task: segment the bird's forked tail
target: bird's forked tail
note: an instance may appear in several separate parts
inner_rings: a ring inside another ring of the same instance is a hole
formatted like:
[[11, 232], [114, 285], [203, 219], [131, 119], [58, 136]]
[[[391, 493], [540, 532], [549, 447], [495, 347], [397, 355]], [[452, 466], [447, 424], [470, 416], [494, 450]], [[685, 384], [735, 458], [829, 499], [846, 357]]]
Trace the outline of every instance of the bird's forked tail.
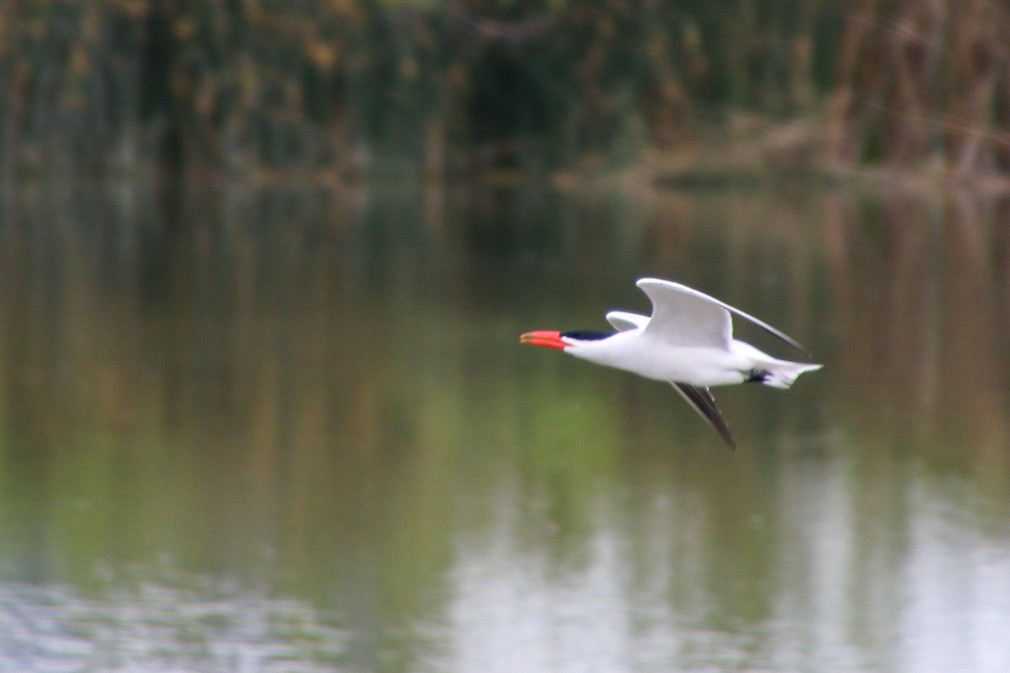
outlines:
[[824, 365], [818, 364], [801, 363], [779, 360], [774, 360], [754, 370], [750, 381], [757, 382], [779, 389], [789, 389], [798, 377], [803, 373], [820, 369]]

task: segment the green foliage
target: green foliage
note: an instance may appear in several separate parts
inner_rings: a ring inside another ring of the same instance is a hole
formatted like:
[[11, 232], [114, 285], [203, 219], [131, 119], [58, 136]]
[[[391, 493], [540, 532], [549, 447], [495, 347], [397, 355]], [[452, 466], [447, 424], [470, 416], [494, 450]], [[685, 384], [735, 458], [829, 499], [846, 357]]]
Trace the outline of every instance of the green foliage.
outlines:
[[179, 1], [169, 0], [24, 1], [6, 9], [0, 22], [0, 171], [109, 171], [222, 169], [235, 173], [263, 169], [324, 169], [343, 175], [392, 169], [441, 175], [504, 167], [522, 170], [611, 166], [635, 157], [643, 147], [678, 148], [698, 127], [743, 114], [770, 121], [820, 117], [826, 93], [831, 92], [827, 152], [833, 162], [844, 165], [875, 158], [904, 166], [938, 156], [964, 173], [1010, 168], [1006, 140], [1008, 63], [1004, 53], [1010, 17], [997, 0], [978, 0], [963, 7], [951, 0], [928, 5], [887, 0], [730, 0], [721, 3], [704, 0], [476, 0], [443, 3], [420, 0]]
[[328, 168], [344, 173], [396, 166], [439, 172], [506, 166], [535, 169], [632, 156], [635, 145], [671, 142], [691, 120], [730, 105], [785, 115], [806, 104], [792, 94], [813, 79], [807, 64], [798, 70], [789, 52], [797, 44], [816, 49], [814, 4], [794, 2], [765, 7], [748, 0], [725, 3], [618, 0], [485, 1], [442, 3], [400, 0], [202, 2], [158, 0], [106, 0], [87, 3], [32, 0], [14, 5], [0, 21], [0, 84], [8, 94], [0, 103], [0, 162], [8, 170], [191, 168]]

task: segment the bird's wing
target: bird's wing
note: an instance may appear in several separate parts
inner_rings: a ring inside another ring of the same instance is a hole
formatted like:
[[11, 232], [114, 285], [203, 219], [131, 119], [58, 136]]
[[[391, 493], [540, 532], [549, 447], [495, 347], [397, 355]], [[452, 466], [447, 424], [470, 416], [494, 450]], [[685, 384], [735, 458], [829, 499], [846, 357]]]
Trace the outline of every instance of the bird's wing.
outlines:
[[714, 428], [715, 428], [731, 448], [736, 448], [735, 440], [714, 399], [708, 387], [692, 385], [671, 381], [671, 385], [677, 390], [692, 407], [698, 413]]
[[[690, 297], [702, 305], [709, 304], [711, 314], [708, 319], [711, 327], [715, 320], [714, 316], [723, 312], [714, 310], [717, 307], [730, 312], [755, 324], [810, 357], [810, 351], [796, 340], [777, 329], [755, 317], [694, 289], [674, 282], [659, 279], [643, 278], [636, 283], [649, 297], [654, 307], [653, 323], [655, 323], [656, 312], [660, 310], [661, 305], [666, 307], [663, 312], [666, 316], [664, 323], [668, 320], [675, 323], [685, 318], [677, 316], [678, 306], [692, 306], [679, 297]], [[730, 325], [725, 335], [725, 343], [727, 348], [732, 331]], [[696, 315], [706, 315], [696, 307], [694, 310]]]
[[652, 316], [643, 331], [643, 335], [662, 340], [672, 345], [688, 347], [711, 347], [729, 350], [732, 332], [731, 318], [727, 310], [718, 303], [702, 294], [672, 282], [646, 278], [638, 281], [637, 285], [647, 294], [653, 305]]
[[614, 328], [620, 331], [625, 331], [644, 327], [649, 321], [649, 317], [642, 315], [628, 312], [618, 311], [612, 311], [606, 314], [606, 318]]

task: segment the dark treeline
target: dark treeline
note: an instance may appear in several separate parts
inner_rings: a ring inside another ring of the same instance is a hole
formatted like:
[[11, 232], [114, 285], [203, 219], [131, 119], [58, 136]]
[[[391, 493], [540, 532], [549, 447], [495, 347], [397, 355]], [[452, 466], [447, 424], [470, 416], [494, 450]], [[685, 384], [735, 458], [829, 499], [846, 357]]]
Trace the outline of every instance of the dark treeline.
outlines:
[[772, 124], [811, 119], [820, 141], [810, 160], [847, 168], [869, 160], [916, 168], [942, 159], [942, 166], [970, 173], [1008, 170], [1010, 14], [999, 0], [779, 0], [678, 0], [167, 0], [24, 0], [8, 4], [0, 18], [0, 166], [5, 173], [71, 170], [117, 171], [212, 169], [236, 173], [266, 169], [321, 169], [343, 174], [390, 170], [421, 171], [436, 175], [495, 167], [529, 170], [626, 164], [644, 148], [677, 149], [699, 129], [717, 127], [744, 113]]

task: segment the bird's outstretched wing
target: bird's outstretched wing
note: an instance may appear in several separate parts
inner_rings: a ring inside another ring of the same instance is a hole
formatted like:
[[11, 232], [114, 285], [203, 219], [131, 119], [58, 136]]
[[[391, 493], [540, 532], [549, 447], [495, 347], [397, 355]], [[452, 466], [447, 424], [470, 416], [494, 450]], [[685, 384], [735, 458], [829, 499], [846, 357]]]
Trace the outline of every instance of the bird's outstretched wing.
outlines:
[[649, 317], [644, 315], [621, 311], [611, 311], [606, 314], [606, 318], [614, 328], [620, 331], [625, 331], [644, 327], [649, 321]]
[[672, 386], [677, 390], [692, 407], [696, 411], [714, 428], [715, 428], [731, 448], [736, 448], [735, 440], [715, 401], [708, 387], [692, 385], [671, 381]]
[[684, 292], [690, 288], [666, 281], [646, 278], [638, 281], [637, 285], [647, 294], [653, 305], [652, 315], [642, 334], [647, 337], [680, 347], [703, 347], [729, 350], [732, 328], [730, 313], [718, 304], [700, 293]]
[[809, 357], [810, 351], [793, 338], [755, 317], [694, 289], [671, 281], [644, 277], [635, 283], [647, 294], [653, 304], [653, 315], [645, 332], [679, 343], [685, 341], [684, 345], [721, 345], [728, 348], [732, 332], [729, 312], [749, 321], [792, 346]]

